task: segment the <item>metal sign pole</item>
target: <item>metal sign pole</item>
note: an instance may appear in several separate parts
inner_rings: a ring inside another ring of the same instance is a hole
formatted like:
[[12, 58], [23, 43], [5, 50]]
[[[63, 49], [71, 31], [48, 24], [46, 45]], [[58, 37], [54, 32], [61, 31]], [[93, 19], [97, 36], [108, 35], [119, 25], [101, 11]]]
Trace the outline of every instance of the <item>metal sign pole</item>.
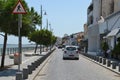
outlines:
[[22, 48], [21, 44], [22, 46], [21, 42], [22, 44], [21, 33], [20, 33], [22, 26], [22, 14], [18, 14], [18, 46], [19, 58], [19, 62], [18, 69], [20, 72], [20, 65], [22, 61], [22, 52], [21, 54], [22, 50], [21, 52]]

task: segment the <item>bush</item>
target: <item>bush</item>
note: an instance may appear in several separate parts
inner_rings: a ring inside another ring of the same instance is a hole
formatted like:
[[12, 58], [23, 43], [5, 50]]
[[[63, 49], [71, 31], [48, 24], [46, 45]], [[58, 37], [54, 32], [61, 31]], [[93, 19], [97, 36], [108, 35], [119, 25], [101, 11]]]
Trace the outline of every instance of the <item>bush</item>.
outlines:
[[117, 39], [118, 43], [119, 44], [116, 44], [112, 52], [112, 54], [115, 58], [119, 58], [117, 57], [120, 56], [120, 37]]
[[118, 41], [118, 45], [117, 43], [113, 50], [114, 53], [116, 54], [120, 54], [120, 37], [116, 40]]
[[102, 45], [102, 49], [105, 53], [109, 48], [107, 42], [103, 42]]

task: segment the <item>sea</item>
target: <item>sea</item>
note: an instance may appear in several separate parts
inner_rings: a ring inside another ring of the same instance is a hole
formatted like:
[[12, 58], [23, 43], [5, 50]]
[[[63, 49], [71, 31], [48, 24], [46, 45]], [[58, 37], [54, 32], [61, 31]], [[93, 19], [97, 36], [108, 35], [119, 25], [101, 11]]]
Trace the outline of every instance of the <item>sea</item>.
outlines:
[[[17, 48], [18, 46], [18, 44], [7, 44], [6, 47], [9, 48]], [[35, 44], [22, 44], [22, 47], [35, 47]], [[3, 48], [3, 44], [0, 44], [0, 48]]]
[[[18, 48], [18, 44], [7, 44], [6, 46], [6, 50], [7, 52], [7, 48], [12, 48], [10, 49], [17, 48]], [[27, 47], [35, 47], [35, 44], [22, 44], [22, 48]], [[3, 44], [0, 44], [0, 56], [2, 52], [1, 53], [3, 46]]]

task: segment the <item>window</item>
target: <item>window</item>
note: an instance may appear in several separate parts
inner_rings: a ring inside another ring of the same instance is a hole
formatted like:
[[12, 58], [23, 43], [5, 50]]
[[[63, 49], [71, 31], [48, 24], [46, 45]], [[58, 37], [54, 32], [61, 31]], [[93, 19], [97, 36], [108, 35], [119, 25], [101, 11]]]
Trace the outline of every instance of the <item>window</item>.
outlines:
[[76, 47], [67, 47], [66, 50], [72, 51], [76, 50]]

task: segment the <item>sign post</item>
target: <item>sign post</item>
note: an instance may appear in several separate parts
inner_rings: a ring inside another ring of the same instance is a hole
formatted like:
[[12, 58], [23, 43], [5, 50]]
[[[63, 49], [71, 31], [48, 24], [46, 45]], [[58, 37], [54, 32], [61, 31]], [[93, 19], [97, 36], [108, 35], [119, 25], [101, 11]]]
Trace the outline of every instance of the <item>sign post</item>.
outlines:
[[12, 13], [14, 14], [18, 14], [18, 51], [19, 55], [18, 59], [19, 57], [18, 69], [20, 72], [20, 65], [22, 62], [22, 40], [21, 35], [20, 31], [21, 33], [22, 23], [22, 14], [26, 14], [25, 8], [23, 6], [20, 0], [18, 0], [18, 2], [14, 9]]

